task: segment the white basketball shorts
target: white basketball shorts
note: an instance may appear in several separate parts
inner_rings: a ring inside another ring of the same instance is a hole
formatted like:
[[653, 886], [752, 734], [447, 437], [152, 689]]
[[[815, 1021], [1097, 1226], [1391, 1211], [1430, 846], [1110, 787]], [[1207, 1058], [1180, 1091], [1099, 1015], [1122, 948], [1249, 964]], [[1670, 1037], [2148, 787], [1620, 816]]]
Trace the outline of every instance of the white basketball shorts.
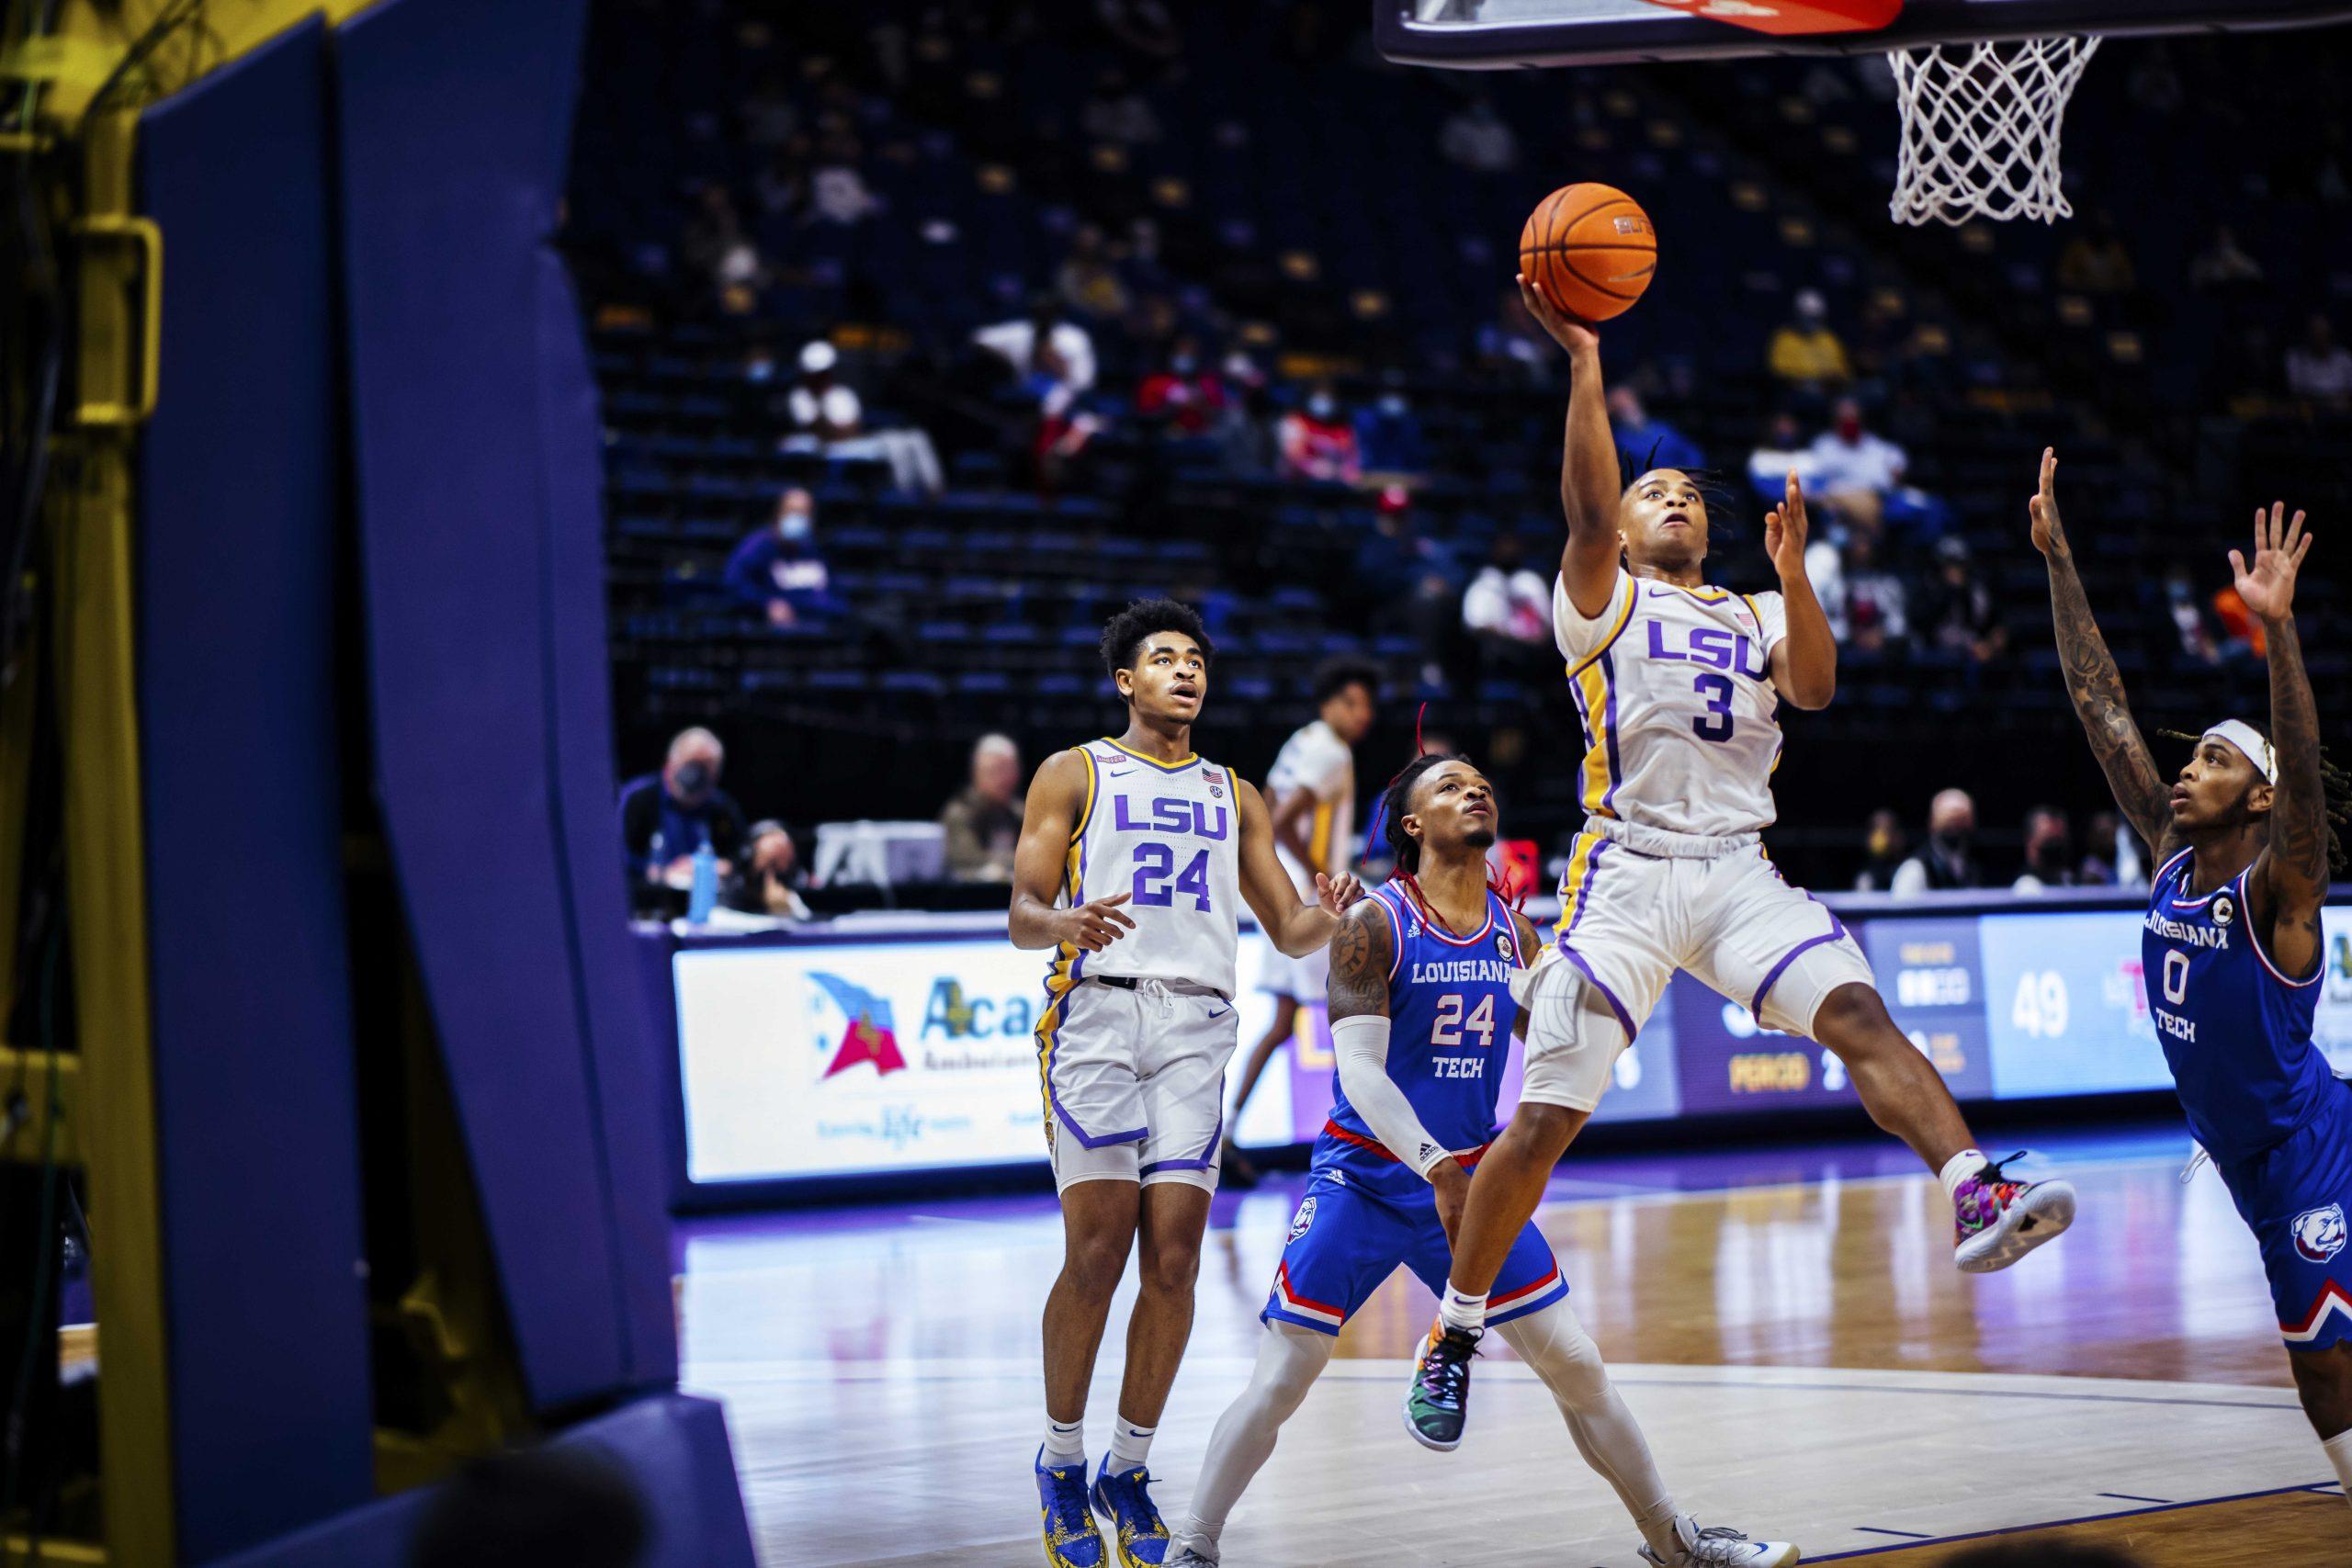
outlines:
[[1312, 952], [1295, 958], [1283, 954], [1262, 935], [1259, 940], [1261, 950], [1259, 990], [1272, 995], [1288, 998], [1301, 1005], [1322, 1005], [1328, 1000], [1329, 947], [1320, 945]]
[[1752, 840], [1712, 856], [1644, 854], [1609, 833], [1589, 831], [1578, 835], [1562, 886], [1562, 913], [1551, 944], [1520, 989], [1529, 1014], [1523, 1098], [1589, 1111], [1597, 1106], [1617, 1054], [1639, 1032], [1678, 968], [1748, 1010], [1767, 1028], [1811, 1037], [1815, 1016], [1829, 994], [1848, 983], [1873, 984], [1873, 975], [1859, 945], [1829, 908], [1787, 883]]
[[1237, 1044], [1238, 1018], [1233, 1000], [1213, 990], [1182, 982], [1139, 979], [1129, 986], [1088, 976], [1051, 1005], [1037, 1027], [1046, 1105], [1045, 1130], [1058, 1190], [1092, 1179], [1185, 1183], [1214, 1191], [1219, 1171], [1225, 1070]]

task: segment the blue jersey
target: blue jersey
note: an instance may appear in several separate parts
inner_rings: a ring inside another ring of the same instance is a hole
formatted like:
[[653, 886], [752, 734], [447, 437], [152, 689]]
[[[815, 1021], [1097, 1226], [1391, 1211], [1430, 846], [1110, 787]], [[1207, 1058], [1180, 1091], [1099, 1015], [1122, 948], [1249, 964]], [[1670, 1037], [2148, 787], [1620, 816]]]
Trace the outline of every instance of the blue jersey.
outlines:
[[2224, 1173], [2287, 1140], [2336, 1103], [2342, 1094], [2323, 1055], [2311, 1043], [2321, 964], [2301, 979], [2288, 976], [2261, 947], [2247, 909], [2246, 871], [2202, 898], [2188, 896], [2194, 854], [2186, 849], [2164, 863], [2154, 876], [2143, 932], [2143, 978], [2155, 1026], [2190, 1127]]
[[[1400, 883], [1392, 881], [1371, 895], [1389, 921], [1395, 959], [1389, 974], [1388, 1010], [1392, 1024], [1386, 1067], [1432, 1140], [1458, 1155], [1479, 1149], [1490, 1140], [1517, 1013], [1508, 983], [1513, 971], [1529, 964], [1508, 907], [1490, 890], [1487, 895], [1487, 919], [1474, 934], [1458, 939], [1429, 924]], [[1334, 1073], [1334, 1106], [1313, 1154], [1312, 1169], [1343, 1169], [1350, 1180], [1375, 1191], [1404, 1198], [1426, 1194], [1427, 1185], [1410, 1166], [1383, 1147], [1347, 1100]]]

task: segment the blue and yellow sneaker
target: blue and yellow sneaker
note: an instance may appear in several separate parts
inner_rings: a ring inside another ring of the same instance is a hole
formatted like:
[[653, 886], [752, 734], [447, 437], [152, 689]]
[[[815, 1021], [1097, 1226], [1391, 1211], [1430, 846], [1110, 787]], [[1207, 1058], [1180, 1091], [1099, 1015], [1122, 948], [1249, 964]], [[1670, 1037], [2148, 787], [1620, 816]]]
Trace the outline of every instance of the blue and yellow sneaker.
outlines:
[[1105, 1547], [1090, 1508], [1083, 1461], [1048, 1468], [1041, 1444], [1036, 1468], [1036, 1478], [1041, 1499], [1045, 1554], [1048, 1568], [1106, 1568]]
[[1170, 1534], [1148, 1493], [1148, 1476], [1141, 1466], [1114, 1474], [1107, 1453], [1092, 1486], [1091, 1498], [1095, 1510], [1114, 1524], [1118, 1560], [1123, 1568], [1162, 1568], [1170, 1551]]

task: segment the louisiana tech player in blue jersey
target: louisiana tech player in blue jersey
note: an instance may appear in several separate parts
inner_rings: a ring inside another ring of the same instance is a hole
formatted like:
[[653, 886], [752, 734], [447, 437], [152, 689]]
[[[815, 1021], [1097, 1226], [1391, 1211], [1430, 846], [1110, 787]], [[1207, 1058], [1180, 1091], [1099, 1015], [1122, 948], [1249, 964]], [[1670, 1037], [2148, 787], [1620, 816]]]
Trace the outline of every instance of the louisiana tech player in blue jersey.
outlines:
[[2143, 942], [2143, 976], [2153, 1017], [2188, 1120], [2258, 1240], [2301, 1401], [2348, 1494], [2352, 1494], [2352, 1250], [2347, 1250], [2346, 1214], [2352, 1213], [2352, 1085], [2335, 1078], [2312, 1040], [2316, 989], [2324, 965], [2321, 911], [2332, 866], [2342, 862], [2330, 820], [2344, 816], [2344, 780], [2322, 758], [2313, 694], [2302, 663], [2291, 603], [2299, 568], [2311, 545], [2300, 512], [2287, 524], [2282, 504], [2256, 515], [2253, 563], [2231, 551], [2236, 591], [2265, 626], [2272, 706], [2270, 734], [2235, 718], [2207, 728], [2172, 785], [2165, 786], [2125, 703], [2119, 673], [2090, 614], [2053, 496], [2055, 456], [2046, 451], [2032, 510], [2034, 540], [2049, 561], [2057, 637], [2075, 705], [2121, 807], [2157, 855]]
[[[1176, 1524], [1170, 1568], [1204, 1568], [1217, 1562], [1226, 1517], [1328, 1360], [1341, 1325], [1400, 1265], [1441, 1292], [1474, 1165], [1490, 1137], [1518, 1012], [1510, 980], [1534, 959], [1534, 931], [1487, 886], [1485, 853], [1498, 837], [1493, 791], [1478, 771], [1460, 758], [1421, 756], [1391, 784], [1382, 807], [1399, 875], [1345, 914], [1332, 941], [1329, 990], [1338, 1073], [1332, 1111], [1315, 1148], [1309, 1180], [1261, 1316], [1266, 1331], [1250, 1384], [1217, 1423], [1188, 1517]], [[1549, 1246], [1531, 1223], [1518, 1235], [1493, 1289], [1489, 1322], [1551, 1389], [1579, 1450], [1613, 1486], [1645, 1536], [1644, 1560], [1685, 1568], [1771, 1568], [1798, 1561], [1796, 1549], [1720, 1528], [1703, 1529], [1675, 1507], [1638, 1427], [1566, 1301], [1568, 1288]], [[1431, 1449], [1456, 1446], [1432, 1440], [1408, 1419], [1408, 1431]]]

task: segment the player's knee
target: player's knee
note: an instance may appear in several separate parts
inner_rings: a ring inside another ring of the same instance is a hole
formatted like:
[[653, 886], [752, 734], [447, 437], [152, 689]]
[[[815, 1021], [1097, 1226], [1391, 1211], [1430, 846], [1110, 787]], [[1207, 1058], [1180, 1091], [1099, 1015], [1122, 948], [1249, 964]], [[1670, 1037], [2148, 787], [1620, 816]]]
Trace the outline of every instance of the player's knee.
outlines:
[[1086, 1298], [1107, 1300], [1115, 1291], [1125, 1269], [1129, 1245], [1125, 1236], [1105, 1235], [1073, 1238], [1066, 1247], [1064, 1273], [1073, 1288]]
[[1546, 1102], [1521, 1101], [1495, 1150], [1507, 1157], [1547, 1164], [1556, 1161], [1591, 1112]]
[[1856, 981], [1838, 987], [1819, 1005], [1813, 1017], [1813, 1035], [1821, 1044], [1846, 1056], [1895, 1044], [1910, 1050], [1908, 1043], [1895, 1027], [1878, 993], [1871, 987]]
[[1162, 1241], [1145, 1249], [1139, 1263], [1142, 1290], [1170, 1294], [1189, 1295], [1193, 1292], [1199, 1269], [1199, 1248], [1197, 1244], [1179, 1241]]

